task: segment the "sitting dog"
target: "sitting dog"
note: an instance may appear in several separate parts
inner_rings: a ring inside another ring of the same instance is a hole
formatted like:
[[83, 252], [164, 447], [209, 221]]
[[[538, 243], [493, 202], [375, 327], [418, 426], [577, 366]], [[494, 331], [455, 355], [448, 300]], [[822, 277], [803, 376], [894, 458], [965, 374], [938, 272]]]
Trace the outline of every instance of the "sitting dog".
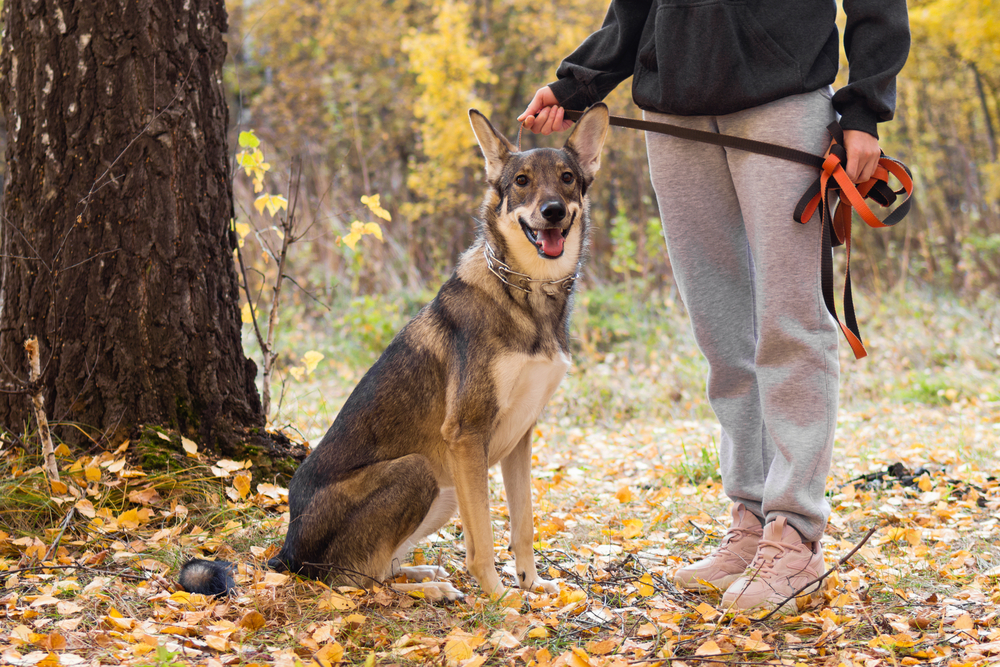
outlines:
[[[413, 544], [444, 526], [458, 509], [462, 520], [468, 569], [485, 592], [497, 596], [506, 592], [496, 569], [489, 507], [488, 468], [500, 462], [507, 498], [517, 582], [522, 589], [556, 592], [556, 585], [539, 577], [534, 561], [530, 474], [531, 434], [540, 413], [569, 367], [569, 321], [574, 287], [588, 244], [588, 191], [598, 169], [609, 122], [607, 106], [598, 103], [581, 118], [563, 147], [518, 151], [479, 111], [470, 110], [470, 122], [485, 157], [487, 188], [476, 238], [434, 300], [401, 330], [353, 391], [322, 441], [297, 470], [289, 485], [290, 522], [282, 550], [267, 564], [275, 570], [294, 572], [335, 584], [369, 585], [402, 574], [415, 583], [393, 585], [398, 590], [422, 590], [431, 598], [457, 598], [463, 594], [446, 581], [432, 581], [447, 573], [440, 567], [399, 567]], [[179, 582], [189, 592], [224, 594], [234, 587], [229, 563], [194, 560], [184, 566]]]

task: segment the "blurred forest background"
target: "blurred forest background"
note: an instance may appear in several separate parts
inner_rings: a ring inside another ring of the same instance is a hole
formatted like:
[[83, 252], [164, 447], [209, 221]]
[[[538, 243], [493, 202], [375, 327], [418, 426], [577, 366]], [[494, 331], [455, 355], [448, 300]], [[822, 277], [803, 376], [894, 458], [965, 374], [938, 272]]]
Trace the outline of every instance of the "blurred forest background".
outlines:
[[[536, 88], [552, 80], [558, 62], [602, 22], [608, 0], [404, 0], [375, 3], [359, 0], [230, 0], [229, 60], [225, 72], [234, 155], [239, 132], [253, 130], [271, 167], [263, 193], [291, 197], [291, 160], [302, 162], [298, 229], [307, 231], [290, 252], [286, 272], [296, 285], [280, 315], [295, 330], [316, 322], [350, 336], [369, 363], [397, 329], [432, 293], [473, 237], [475, 212], [483, 191], [483, 167], [466, 115], [470, 106], [482, 110], [514, 141], [517, 118]], [[918, 189], [908, 221], [890, 230], [860, 230], [854, 238], [854, 283], [871, 296], [914, 288], [970, 303], [993, 302], [1000, 289], [1000, 0], [914, 0], [910, 5], [913, 39], [910, 58], [898, 82], [897, 120], [881, 126], [883, 149], [911, 166]], [[593, 252], [585, 274], [583, 304], [617, 301], [617, 311], [627, 317], [634, 303], [671, 304], [675, 297], [646, 162], [642, 133], [615, 128], [604, 152], [601, 175], [592, 194]], [[281, 232], [274, 217], [253, 207], [257, 194], [250, 179], [234, 171], [236, 209], [253, 292], [266, 307]], [[354, 248], [339, 242], [355, 222], [373, 220], [360, 197], [376, 194], [392, 220], [382, 220], [384, 243], [366, 238]], [[614, 114], [637, 115], [627, 81], [607, 100]], [[565, 140], [525, 134], [521, 144], [527, 147]]]
[[[516, 119], [536, 88], [552, 80], [559, 61], [602, 22], [608, 0], [566, 0], [542, 3], [526, 0], [414, 0], [373, 3], [354, 0], [279, 0], [264, 3], [229, 0], [231, 66], [228, 70], [232, 129], [255, 129], [278, 170], [293, 155], [303, 159], [310, 245], [293, 256], [293, 274], [325, 303], [348, 289], [353, 296], [435, 284], [473, 237], [472, 215], [482, 195], [482, 161], [466, 119], [469, 106], [482, 110], [513, 140], [517, 133]], [[913, 40], [910, 58], [898, 82], [898, 109], [895, 121], [881, 126], [885, 151], [912, 166], [919, 194], [910, 218], [896, 229], [858, 232], [855, 261], [861, 284], [880, 291], [912, 280], [969, 297], [1000, 286], [1000, 167], [997, 136], [1000, 119], [1000, 1], [918, 0], [910, 3]], [[593, 259], [587, 271], [591, 286], [631, 280], [647, 290], [669, 286], [671, 278], [648, 174], [642, 133], [616, 128], [606, 147], [592, 211], [596, 229]], [[333, 243], [358, 214], [360, 196], [377, 193], [393, 218], [385, 227], [386, 241], [357, 254]], [[637, 116], [626, 80], [608, 101], [613, 113]], [[258, 230], [270, 224], [243, 205], [241, 214]], [[238, 206], [254, 197], [237, 189]], [[537, 146], [538, 137], [525, 135], [522, 145]]]

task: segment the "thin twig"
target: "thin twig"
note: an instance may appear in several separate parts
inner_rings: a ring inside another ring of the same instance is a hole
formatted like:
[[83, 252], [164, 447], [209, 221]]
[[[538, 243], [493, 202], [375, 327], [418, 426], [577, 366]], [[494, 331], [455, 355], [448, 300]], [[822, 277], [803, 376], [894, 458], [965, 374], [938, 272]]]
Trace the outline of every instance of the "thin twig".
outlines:
[[58, 547], [60, 541], [75, 512], [75, 506], [71, 506], [64, 519], [61, 524], [60, 530], [58, 534], [49, 549], [46, 553], [42, 560], [44, 561], [48, 561]]
[[[41, 444], [41, 451], [43, 458], [43, 468], [50, 483], [54, 481], [59, 481], [58, 467], [55, 459], [53, 443], [44, 405], [44, 395], [43, 390], [39, 385], [31, 397], [38, 425], [39, 437]], [[39, 348], [37, 337], [31, 337], [24, 344], [28, 360], [29, 374], [29, 381], [33, 384], [38, 382], [41, 374]]]
[[76, 564], [74, 565], [40, 565], [2, 571], [2, 575], [7, 576], [26, 572], [52, 570], [79, 570], [96, 574], [107, 575], [142, 581], [147, 581], [149, 577], [127, 573], [93, 568], [86, 566]]

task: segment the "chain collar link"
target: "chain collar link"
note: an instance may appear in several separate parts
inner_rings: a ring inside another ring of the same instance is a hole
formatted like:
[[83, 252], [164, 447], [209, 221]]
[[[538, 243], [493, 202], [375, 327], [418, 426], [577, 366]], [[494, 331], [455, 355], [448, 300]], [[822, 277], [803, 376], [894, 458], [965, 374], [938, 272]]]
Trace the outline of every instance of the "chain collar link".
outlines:
[[532, 293], [532, 283], [536, 283], [546, 294], [554, 294], [554, 292], [544, 289], [547, 286], [552, 285], [562, 289], [567, 293], [571, 292], [579, 273], [574, 273], [563, 278], [554, 280], [547, 280], [535, 279], [525, 274], [514, 271], [499, 259], [489, 242], [484, 240], [484, 248], [483, 253], [486, 260], [488, 269], [505, 284], [526, 293]]

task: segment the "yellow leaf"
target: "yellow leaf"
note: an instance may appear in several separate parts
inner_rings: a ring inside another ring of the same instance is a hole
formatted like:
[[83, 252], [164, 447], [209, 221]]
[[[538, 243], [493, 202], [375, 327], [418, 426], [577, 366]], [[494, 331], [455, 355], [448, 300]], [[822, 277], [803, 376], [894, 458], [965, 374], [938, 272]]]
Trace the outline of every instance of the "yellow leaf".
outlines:
[[974, 629], [974, 623], [970, 615], [966, 613], [961, 616], [955, 620], [953, 625], [956, 629], [968, 631]]
[[257, 210], [259, 214], [263, 214], [264, 209], [268, 204], [271, 196], [268, 194], [263, 194], [255, 199], [253, 206]]
[[[372, 196], [362, 196], [360, 201], [364, 204], [377, 216], [387, 221], [391, 221], [391, 216], [380, 204], [380, 194], [376, 194]], [[382, 237], [379, 235], [380, 241]]]
[[467, 643], [465, 638], [453, 638], [446, 642], [444, 652], [449, 661], [460, 661], [470, 659], [473, 655], [473, 648]]
[[260, 629], [265, 626], [266, 620], [260, 612], [256, 611], [250, 611], [243, 616], [237, 623], [237, 626], [250, 631], [255, 631]]
[[365, 615], [359, 614], [350, 614], [344, 619], [346, 623], [354, 628], [359, 627], [365, 623], [367, 619]]
[[621, 533], [622, 537], [626, 539], [632, 539], [641, 535], [642, 533], [643, 522], [638, 519], [628, 519], [623, 522], [624, 527]]
[[314, 658], [318, 661], [325, 667], [343, 661], [344, 655], [344, 647], [335, 641], [322, 647], [319, 651], [314, 654]]
[[48, 652], [46, 656], [36, 663], [35, 662], [35, 667], [59, 667], [60, 663], [60, 660], [58, 655], [52, 652]]
[[36, 598], [30, 605], [32, 608], [50, 605], [58, 604], [59, 600], [51, 595], [41, 595]]
[[628, 486], [622, 486], [615, 495], [619, 502], [624, 503], [628, 503], [634, 499], [634, 495], [631, 490]]
[[361, 237], [361, 233], [353, 231], [346, 236], [342, 237], [342, 242], [349, 246], [353, 251], [357, 243]]
[[654, 583], [651, 574], [645, 573], [640, 579], [636, 586], [640, 595], [647, 597], [653, 595], [655, 591]]
[[318, 364], [324, 357], [322, 353], [312, 350], [307, 352], [303, 355], [302, 362], [303, 362], [307, 373], [312, 373], [316, 368]]
[[195, 456], [198, 452], [198, 447], [196, 443], [187, 438], [182, 436], [181, 441], [183, 450], [190, 456]]
[[618, 646], [620, 642], [613, 639], [608, 639], [599, 642], [595, 641], [588, 642], [586, 646], [590, 653], [596, 655], [606, 655], [614, 651]]
[[587, 599], [584, 591], [578, 589], [562, 588], [559, 593], [557, 604], [562, 607]]
[[550, 635], [546, 627], [535, 627], [528, 631], [528, 638], [544, 639]]
[[234, 478], [233, 485], [239, 494], [241, 499], [245, 499], [250, 491], [250, 486], [251, 474], [244, 472], [239, 474]]
[[68, 492], [68, 486], [64, 482], [56, 480], [51, 480], [50, 483], [51, 492], [54, 494], [64, 494]]
[[204, 638], [209, 647], [219, 652], [225, 652], [228, 648], [228, 641], [223, 637], [216, 635], [206, 635]]
[[719, 616], [719, 611], [707, 603], [701, 602], [696, 609], [707, 622]]
[[252, 308], [250, 303], [245, 303], [241, 310], [241, 317], [242, 323], [247, 324], [251, 324], [253, 321], [253, 317]]
[[238, 243], [240, 247], [243, 247], [245, 238], [250, 234], [251, 228], [249, 224], [240, 222], [234, 223], [234, 229], [238, 236]]
[[289, 576], [284, 574], [273, 572], [267, 572], [261, 582], [264, 587], [276, 587], [284, 584], [289, 580]]
[[[268, 198], [266, 204], [269, 212], [272, 217], [276, 214], [278, 210], [283, 209], [287, 210], [288, 202], [284, 196], [280, 195], [275, 195]], [[280, 230], [278, 235], [281, 236]]]
[[657, 626], [651, 623], [646, 623], [639, 626], [636, 631], [637, 636], [644, 638], [649, 638], [657, 636], [659, 633]]
[[714, 655], [722, 654], [722, 651], [714, 641], [710, 640], [700, 646], [695, 653], [696, 656]]
[[255, 134], [253, 130], [248, 130], [246, 131], [241, 131], [238, 136], [238, 145], [243, 148], [256, 149], [260, 144], [260, 140]]
[[564, 664], [568, 665], [571, 667], [591, 667], [589, 656], [582, 648], [575, 647], [565, 653], [560, 657], [564, 659]]
[[133, 530], [139, 527], [139, 518], [137, 510], [131, 509], [120, 514], [117, 518], [118, 523], [122, 528], [131, 529]]
[[298, 366], [288, 367], [288, 371], [296, 381], [300, 381], [304, 378], [305, 374], [305, 368]]
[[382, 230], [378, 223], [370, 222], [364, 225], [363, 229], [363, 233], [375, 236], [378, 240], [383, 241]]

